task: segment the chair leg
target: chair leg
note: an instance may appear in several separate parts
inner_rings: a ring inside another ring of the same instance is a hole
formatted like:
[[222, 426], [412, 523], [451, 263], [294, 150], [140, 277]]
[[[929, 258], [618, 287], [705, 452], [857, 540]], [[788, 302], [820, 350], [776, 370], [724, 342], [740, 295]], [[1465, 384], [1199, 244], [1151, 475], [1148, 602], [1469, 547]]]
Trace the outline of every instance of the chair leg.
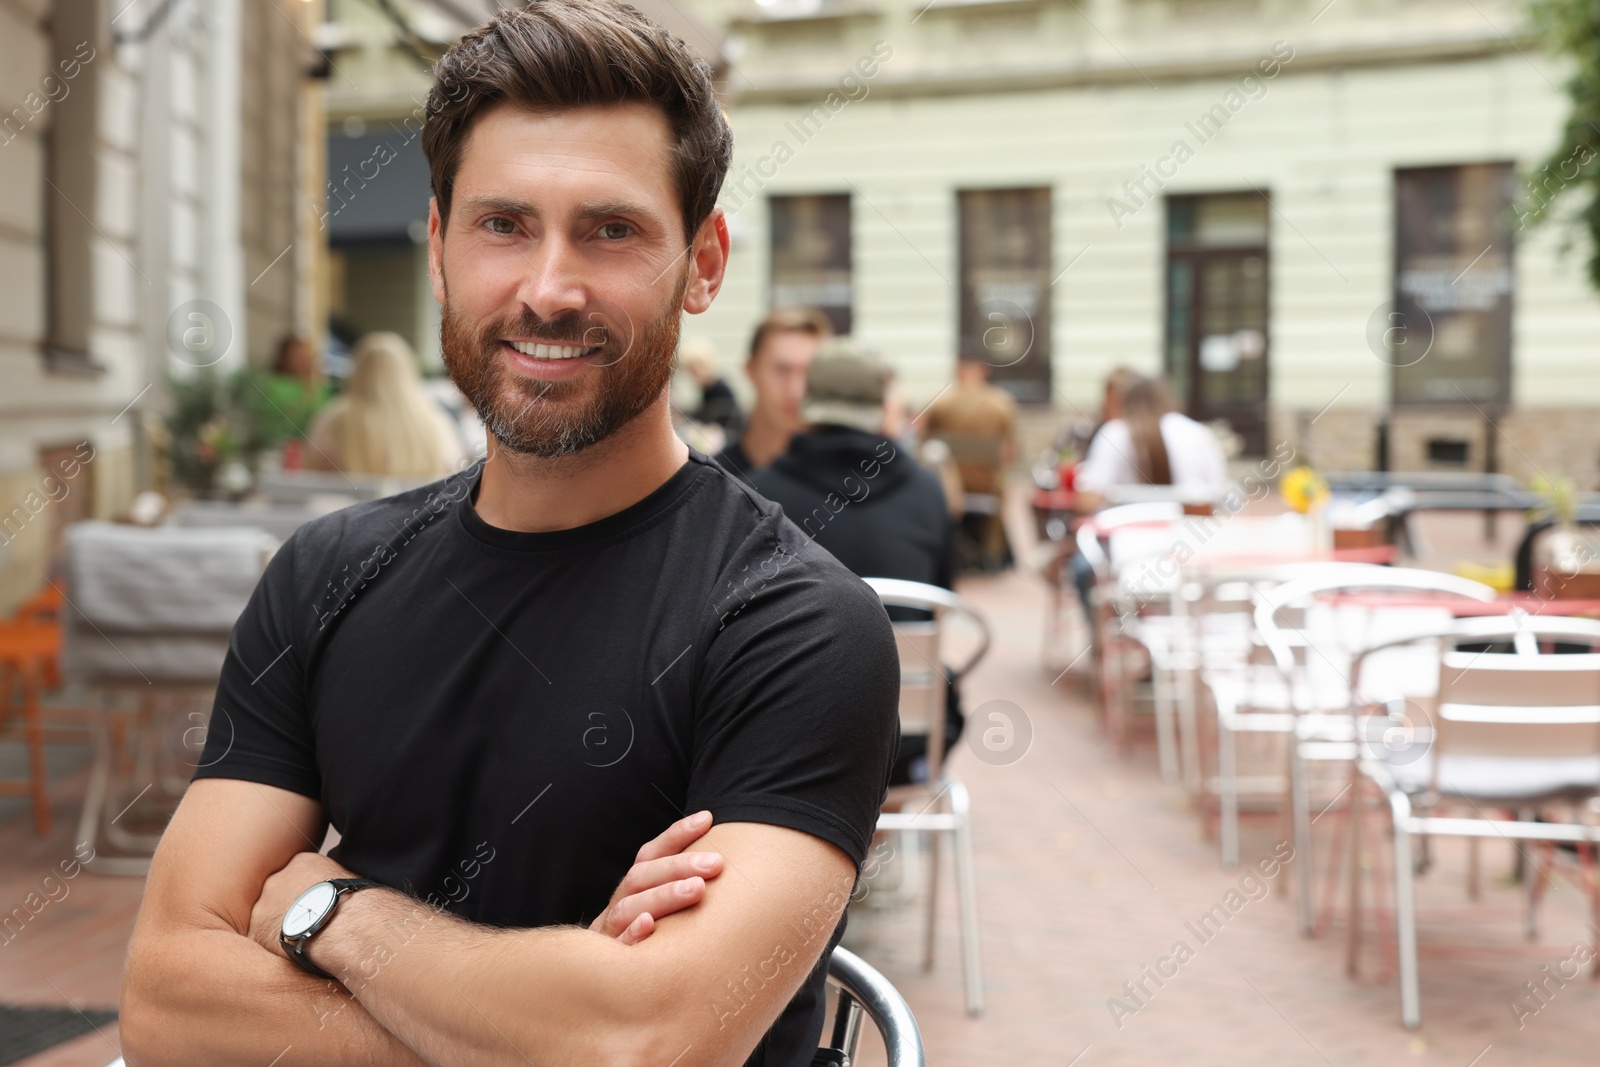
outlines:
[[929, 972], [933, 970], [935, 958], [936, 924], [939, 883], [939, 865], [940, 843], [944, 832], [935, 830], [923, 833], [923, 840], [927, 845], [929, 852], [927, 867], [927, 902], [923, 965], [924, 971]]
[[1476, 836], [1467, 838], [1468, 856], [1467, 883], [1466, 887], [1468, 899], [1475, 903], [1481, 900], [1481, 866], [1480, 841]]
[[1184, 783], [1191, 796], [1199, 796], [1203, 801], [1203, 770], [1201, 762], [1197, 704], [1198, 670], [1182, 670], [1175, 675], [1179, 729], [1180, 759]]
[[41, 837], [47, 836], [51, 828], [51, 816], [45, 755], [42, 713], [39, 703], [39, 664], [29, 659], [20, 666], [22, 689], [22, 709], [25, 722], [29, 767], [30, 789], [36, 834]]
[[1350, 872], [1346, 958], [1346, 974], [1353, 979], [1358, 978], [1362, 915], [1362, 884], [1364, 873], [1361, 864], [1362, 832], [1364, 823], [1363, 780], [1358, 769], [1353, 771], [1350, 806], [1350, 821], [1347, 859]]
[[1312, 833], [1307, 762], [1300, 758], [1298, 736], [1291, 734], [1289, 740], [1289, 772], [1297, 890], [1301, 933], [1307, 937], [1312, 936], [1314, 924], [1314, 855]]
[[956, 782], [951, 785], [950, 806], [957, 819], [954, 836], [958, 902], [960, 917], [964, 975], [967, 1009], [970, 1016], [982, 1015], [984, 1008], [975, 873], [972, 851], [969, 797], [963, 784]]
[[1554, 848], [1546, 842], [1534, 843], [1535, 852], [1532, 857], [1533, 862], [1527, 880], [1527, 919], [1525, 935], [1528, 942], [1537, 941], [1539, 936], [1538, 921], [1538, 910], [1543, 899], [1552, 864]]
[[1159, 767], [1163, 781], [1170, 783], [1177, 781], [1179, 776], [1173, 686], [1173, 680], [1167, 663], [1158, 662], [1157, 657], [1151, 654], [1153, 699], [1156, 722]]
[[1409, 798], [1397, 791], [1389, 796], [1393, 821], [1394, 877], [1396, 928], [1402, 1023], [1407, 1030], [1416, 1030], [1420, 1025], [1420, 1005], [1415, 904], [1413, 880], [1414, 868], [1410, 830], [1408, 826], [1411, 810]]
[[1218, 738], [1218, 788], [1219, 833], [1223, 866], [1230, 869], [1237, 866], [1239, 859], [1239, 843], [1236, 732], [1231, 728], [1230, 714], [1219, 709], [1217, 724]]

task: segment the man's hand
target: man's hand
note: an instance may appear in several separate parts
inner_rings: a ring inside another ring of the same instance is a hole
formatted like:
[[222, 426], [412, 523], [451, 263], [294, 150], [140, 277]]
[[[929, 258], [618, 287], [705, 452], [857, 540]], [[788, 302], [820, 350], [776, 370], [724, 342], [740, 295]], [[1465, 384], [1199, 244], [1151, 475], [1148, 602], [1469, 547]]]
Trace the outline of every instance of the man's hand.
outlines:
[[319, 853], [307, 851], [295, 854], [283, 868], [268, 877], [252, 910], [250, 920], [250, 937], [272, 954], [288, 959], [279, 940], [283, 918], [294, 901], [315, 883], [331, 879], [356, 876], [328, 857]]
[[618, 939], [624, 945], [635, 945], [652, 934], [657, 919], [693, 906], [703, 898], [707, 882], [722, 873], [724, 859], [716, 852], [686, 852], [687, 847], [704, 835], [713, 824], [710, 812], [702, 811], [676, 822], [639, 850], [633, 866], [620, 882], [605, 910], [592, 922], [590, 929]]

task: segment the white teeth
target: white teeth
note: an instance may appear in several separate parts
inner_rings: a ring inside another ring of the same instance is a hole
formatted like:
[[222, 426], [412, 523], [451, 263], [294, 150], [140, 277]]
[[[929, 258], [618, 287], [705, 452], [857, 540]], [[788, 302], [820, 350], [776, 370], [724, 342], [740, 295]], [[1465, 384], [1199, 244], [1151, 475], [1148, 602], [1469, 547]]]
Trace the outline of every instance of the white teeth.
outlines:
[[518, 353], [540, 360], [563, 360], [576, 358], [597, 352], [599, 347], [589, 347], [574, 345], [552, 345], [524, 342], [508, 342]]

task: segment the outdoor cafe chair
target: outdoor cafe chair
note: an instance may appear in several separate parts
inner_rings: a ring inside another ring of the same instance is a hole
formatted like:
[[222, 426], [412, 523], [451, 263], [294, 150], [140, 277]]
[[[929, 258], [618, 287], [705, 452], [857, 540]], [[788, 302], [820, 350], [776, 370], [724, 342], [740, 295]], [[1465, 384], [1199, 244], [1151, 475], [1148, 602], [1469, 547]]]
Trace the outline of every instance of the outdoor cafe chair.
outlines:
[[[1121, 745], [1127, 736], [1133, 668], [1137, 664], [1135, 622], [1140, 612], [1169, 601], [1172, 590], [1167, 584], [1148, 590], [1127, 584], [1124, 579], [1137, 565], [1160, 556], [1171, 544], [1184, 507], [1175, 500], [1111, 506], [1082, 521], [1075, 534], [1077, 552], [1093, 572], [1090, 599], [1092, 645], [1098, 657], [1098, 686], [1101, 711], [1114, 744]], [[1164, 768], [1173, 762], [1165, 734], [1157, 737]]]
[[[983, 998], [976, 899], [976, 881], [972, 855], [969, 796], [964, 784], [949, 774], [944, 761], [944, 730], [948, 682], [965, 676], [987, 653], [991, 637], [987, 621], [970, 602], [947, 589], [900, 579], [866, 578], [886, 608], [912, 609], [932, 615], [929, 620], [894, 622], [902, 675], [899, 708], [901, 735], [926, 737], [927, 780], [890, 788], [877, 824], [879, 831], [922, 832], [929, 843], [929, 868], [923, 968], [933, 968], [940, 835], [952, 836], [967, 1010], [972, 1015], [982, 1014]], [[976, 632], [976, 644], [957, 666], [946, 666], [948, 623], [958, 618]]]
[[[89, 868], [98, 873], [143, 875], [160, 834], [129, 830], [121, 818], [148, 790], [151, 800], [176, 805], [201, 757], [200, 750], [211, 724], [212, 695], [226, 655], [231, 628], [249, 600], [276, 542], [261, 530], [247, 527], [200, 529], [166, 526], [151, 529], [94, 521], [75, 524], [67, 530], [62, 673], [102, 699], [91, 711], [94, 751], [77, 838], [103, 852], [102, 839], [122, 855], [99, 854]], [[104, 705], [118, 700], [135, 702], [131, 731], [124, 732], [130, 717]], [[117, 787], [119, 764], [124, 772], [131, 799], [122, 797]]]
[[[1313, 933], [1312, 822], [1308, 763], [1332, 760], [1349, 761], [1355, 754], [1348, 713], [1351, 696], [1350, 665], [1355, 655], [1374, 644], [1439, 625], [1448, 619], [1449, 597], [1492, 603], [1498, 594], [1486, 585], [1440, 572], [1349, 563], [1330, 563], [1257, 595], [1254, 622], [1267, 662], [1207, 676], [1216, 707], [1220, 845], [1225, 866], [1239, 863], [1239, 797], [1245, 786], [1258, 784], [1239, 775], [1238, 744], [1240, 733], [1283, 735], [1288, 745], [1287, 775], [1302, 932]], [[1377, 595], [1371, 603], [1334, 608], [1325, 601], [1331, 594], [1359, 592]], [[1383, 596], [1406, 593], [1410, 600], [1386, 605]]]
[[[1600, 840], [1594, 805], [1600, 794], [1600, 621], [1519, 615], [1462, 619], [1429, 635], [1416, 635], [1373, 647], [1355, 662], [1358, 683], [1371, 659], [1395, 645], [1431, 641], [1439, 668], [1439, 686], [1429, 725], [1418, 725], [1415, 710], [1396, 715], [1394, 702], [1364, 699], [1351, 709], [1358, 749], [1351, 789], [1359, 794], [1364, 780], [1377, 786], [1388, 805], [1392, 830], [1395, 917], [1402, 1023], [1409, 1030], [1421, 1025], [1414, 878], [1417, 868], [1413, 837], [1453, 836], [1547, 843], [1573, 843], [1578, 849], [1590, 898], [1592, 931], [1600, 915], [1593, 851]], [[1349, 965], [1353, 974], [1360, 933], [1360, 818], [1355, 818], [1350, 830], [1351, 898]], [[1536, 935], [1536, 910], [1545, 873], [1540, 864], [1526, 863], [1529, 937]], [[1584, 647], [1589, 651], [1558, 655], [1541, 647], [1560, 644]], [[1471, 809], [1456, 817], [1440, 813], [1450, 807]], [[1564, 808], [1567, 820], [1542, 821]], [[1359, 811], [1359, 796], [1352, 799], [1352, 811]]]
[[[914, 1014], [901, 993], [877, 970], [846, 949], [836, 946], [829, 959], [827, 981], [837, 994], [829, 1047], [819, 1050], [813, 1063], [819, 1067], [850, 1067], [857, 1057], [864, 1016], [878, 1031], [886, 1050], [886, 1067], [925, 1067], [927, 1061], [924, 1046]], [[107, 1067], [126, 1067], [120, 1057]]]
[[1204, 802], [1206, 792], [1200, 754], [1197, 696], [1201, 670], [1241, 663], [1249, 651], [1252, 633], [1247, 612], [1253, 608], [1253, 585], [1279, 580], [1306, 565], [1283, 560], [1309, 552], [1309, 529], [1302, 516], [1290, 514], [1269, 517], [1187, 515], [1174, 527], [1163, 557], [1142, 560], [1130, 571], [1125, 568], [1119, 584], [1157, 593], [1166, 603], [1166, 611], [1148, 609], [1122, 615], [1150, 656], [1152, 700], [1156, 723], [1159, 762], [1164, 780], [1181, 780], [1191, 795]]
[[824, 1060], [820, 1051], [816, 1062], [827, 1063], [831, 1067], [848, 1067], [856, 1059], [863, 1015], [871, 1021], [879, 1032], [885, 1046], [887, 1067], [924, 1067], [926, 1057], [918, 1025], [909, 1005], [895, 987], [879, 972], [848, 950], [836, 946], [828, 962], [828, 983], [838, 991], [829, 1050], [843, 1053], [844, 1059]]

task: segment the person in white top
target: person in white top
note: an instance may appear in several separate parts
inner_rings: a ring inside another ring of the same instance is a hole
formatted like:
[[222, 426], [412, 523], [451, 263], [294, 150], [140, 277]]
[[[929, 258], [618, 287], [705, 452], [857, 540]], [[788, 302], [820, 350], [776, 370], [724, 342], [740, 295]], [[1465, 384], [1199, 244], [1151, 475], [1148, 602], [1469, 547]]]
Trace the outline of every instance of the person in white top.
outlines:
[[1094, 437], [1076, 473], [1076, 490], [1103, 497], [1116, 486], [1167, 485], [1197, 496], [1220, 494], [1226, 483], [1226, 458], [1212, 430], [1178, 412], [1169, 389], [1161, 379], [1143, 378], [1131, 383], [1123, 394], [1120, 415], [1105, 423]]

